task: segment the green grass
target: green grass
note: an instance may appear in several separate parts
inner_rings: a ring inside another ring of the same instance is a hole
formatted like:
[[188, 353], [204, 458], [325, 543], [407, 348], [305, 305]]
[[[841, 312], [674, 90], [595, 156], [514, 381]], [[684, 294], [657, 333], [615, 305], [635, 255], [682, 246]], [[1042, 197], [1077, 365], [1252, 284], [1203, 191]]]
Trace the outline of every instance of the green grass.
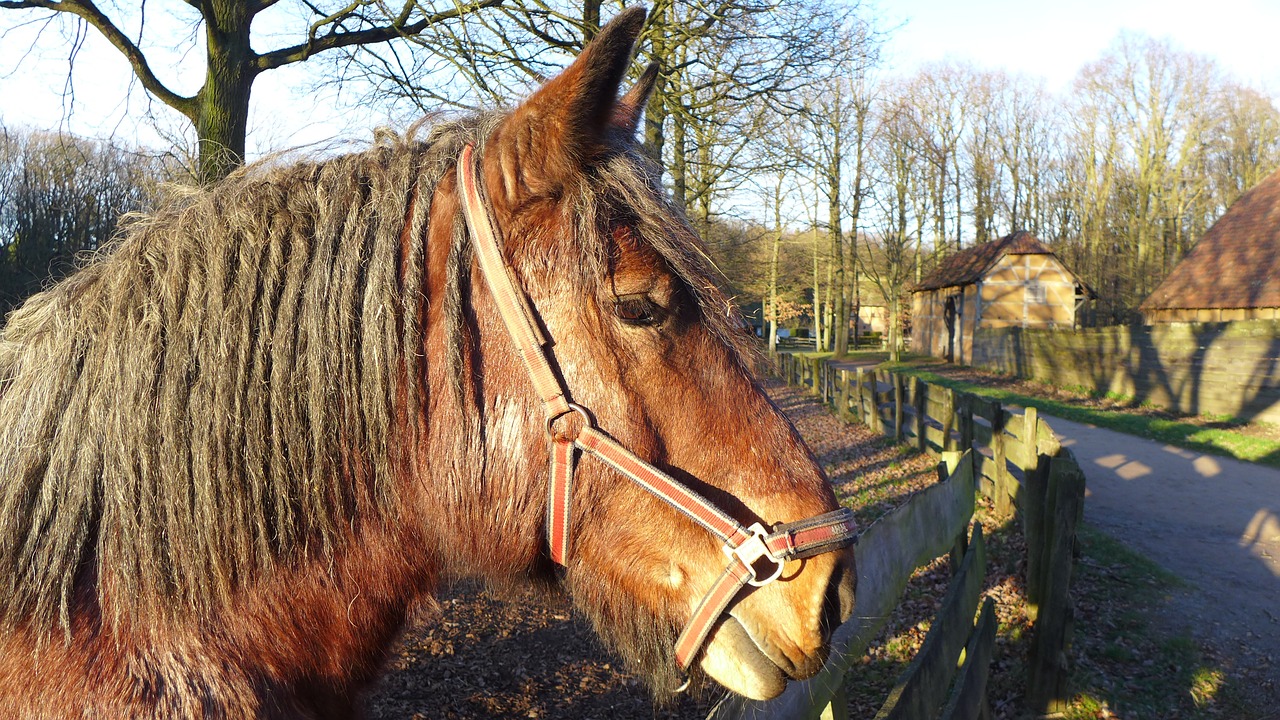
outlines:
[[1066, 401], [1030, 396], [1004, 389], [986, 387], [974, 383], [947, 378], [911, 361], [886, 365], [889, 369], [917, 376], [928, 382], [998, 400], [1003, 404], [1035, 407], [1043, 413], [1074, 421], [1131, 434], [1191, 450], [1220, 455], [1280, 468], [1280, 441], [1247, 435], [1230, 429], [1202, 427], [1189, 423], [1114, 410], [1083, 407]]
[[1071, 680], [1075, 699], [1062, 717], [1072, 720], [1112, 717], [1140, 720], [1166, 718], [1264, 720], [1271, 711], [1251, 696], [1247, 683], [1224, 668], [1223, 661], [1205, 652], [1197, 642], [1184, 635], [1168, 635], [1153, 625], [1153, 609], [1158, 609], [1170, 593], [1184, 586], [1183, 581], [1117, 541], [1085, 524], [1078, 535], [1081, 554], [1076, 580], [1077, 616], [1089, 620], [1075, 624], [1074, 650], [1076, 669]]

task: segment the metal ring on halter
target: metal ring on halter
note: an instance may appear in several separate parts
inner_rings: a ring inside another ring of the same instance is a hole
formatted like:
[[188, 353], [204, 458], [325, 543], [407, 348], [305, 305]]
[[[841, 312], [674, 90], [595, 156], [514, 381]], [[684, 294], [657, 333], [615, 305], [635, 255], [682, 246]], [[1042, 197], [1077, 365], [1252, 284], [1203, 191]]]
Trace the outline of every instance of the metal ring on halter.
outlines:
[[[548, 418], [547, 423], [547, 431], [549, 436], [555, 439], [554, 423], [564, 417], [574, 412], [581, 416], [585, 427], [595, 427], [594, 419], [586, 408], [576, 403], [568, 402], [569, 410]], [[568, 440], [576, 439], [576, 435], [575, 438], [565, 438]]]
[[[776, 557], [769, 549], [766, 542], [769, 532], [758, 522], [747, 527], [752, 536], [736, 547], [724, 546], [723, 551], [731, 558], [735, 558], [740, 562], [751, 572], [752, 576], [746, 583], [756, 587], [761, 587], [770, 583], [775, 580], [782, 574], [785, 561]], [[776, 565], [770, 575], [762, 579], [757, 575], [755, 565], [762, 558], [767, 558]]]

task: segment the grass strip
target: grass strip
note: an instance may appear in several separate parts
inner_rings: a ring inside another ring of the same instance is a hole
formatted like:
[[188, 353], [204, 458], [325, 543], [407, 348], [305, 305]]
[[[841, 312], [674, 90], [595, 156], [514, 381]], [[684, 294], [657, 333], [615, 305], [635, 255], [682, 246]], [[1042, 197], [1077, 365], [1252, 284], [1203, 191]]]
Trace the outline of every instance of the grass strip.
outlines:
[[1252, 436], [1222, 428], [1207, 428], [1180, 421], [1114, 410], [1083, 407], [1066, 401], [1031, 396], [1004, 389], [987, 387], [976, 383], [949, 378], [909, 362], [883, 365], [887, 369], [919, 377], [928, 382], [997, 400], [1004, 404], [1035, 407], [1043, 413], [1076, 422], [1084, 423], [1146, 438], [1187, 449], [1280, 468], [1280, 441]]

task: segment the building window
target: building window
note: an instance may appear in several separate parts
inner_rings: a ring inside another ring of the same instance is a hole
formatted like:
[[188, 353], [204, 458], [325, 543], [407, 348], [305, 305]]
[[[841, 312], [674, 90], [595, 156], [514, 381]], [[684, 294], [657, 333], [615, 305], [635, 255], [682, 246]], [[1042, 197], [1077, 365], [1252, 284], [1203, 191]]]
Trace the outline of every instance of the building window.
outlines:
[[1047, 304], [1047, 295], [1045, 286], [1038, 281], [1027, 281], [1025, 288], [1026, 296], [1028, 302], [1042, 304]]

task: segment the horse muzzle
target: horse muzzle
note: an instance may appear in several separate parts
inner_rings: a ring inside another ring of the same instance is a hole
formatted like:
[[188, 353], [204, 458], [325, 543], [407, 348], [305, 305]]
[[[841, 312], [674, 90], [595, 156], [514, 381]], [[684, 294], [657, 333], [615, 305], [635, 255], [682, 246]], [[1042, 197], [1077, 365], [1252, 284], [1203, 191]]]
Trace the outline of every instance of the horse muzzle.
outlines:
[[[709, 676], [735, 693], [757, 700], [766, 700], [781, 694], [789, 680], [806, 680], [821, 671], [829, 653], [831, 633], [853, 613], [855, 583], [851, 552], [830, 554], [835, 563], [813, 561], [815, 567], [804, 568], [797, 578], [743, 598], [715, 629], [708, 640], [699, 665]], [[811, 575], [828, 572], [825, 584]]]

